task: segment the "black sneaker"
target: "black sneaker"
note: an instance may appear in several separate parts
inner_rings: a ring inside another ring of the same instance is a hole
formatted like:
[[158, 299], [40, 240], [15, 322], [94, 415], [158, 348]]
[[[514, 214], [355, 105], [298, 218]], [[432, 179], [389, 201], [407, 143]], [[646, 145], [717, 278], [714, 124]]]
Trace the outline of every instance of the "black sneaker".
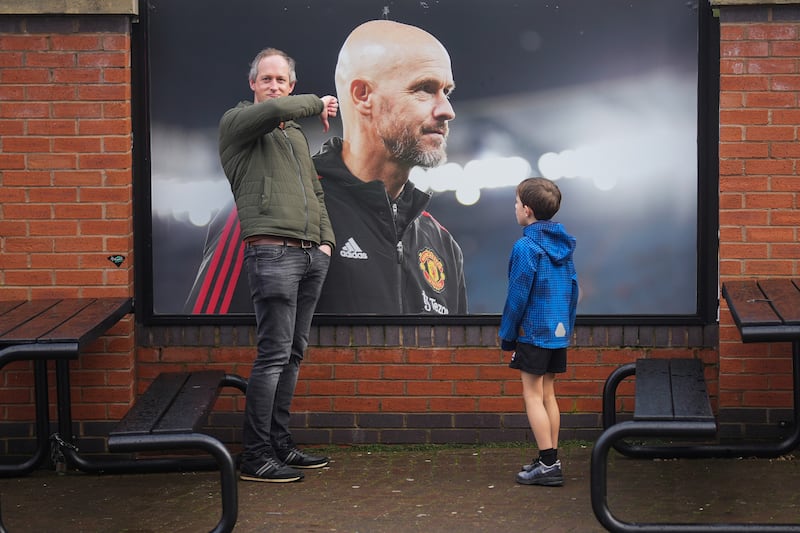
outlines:
[[293, 446], [277, 450], [277, 456], [286, 466], [295, 468], [306, 469], [320, 468], [326, 466], [329, 462], [329, 458], [322, 456], [315, 456], [306, 453]]
[[557, 460], [553, 465], [547, 466], [540, 462], [536, 463], [531, 470], [523, 470], [516, 475], [516, 482], [521, 484], [530, 485], [555, 486], [563, 486], [563, 478], [560, 460]]
[[294, 469], [283, 464], [273, 457], [263, 457], [258, 461], [243, 461], [240, 468], [240, 479], [247, 481], [268, 482], [282, 483], [303, 480], [304, 474]]

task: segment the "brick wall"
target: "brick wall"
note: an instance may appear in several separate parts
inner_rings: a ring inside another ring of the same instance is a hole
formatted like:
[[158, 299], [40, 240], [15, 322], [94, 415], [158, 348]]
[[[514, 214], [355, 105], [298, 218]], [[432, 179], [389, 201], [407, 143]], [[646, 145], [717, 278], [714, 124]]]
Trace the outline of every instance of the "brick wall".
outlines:
[[[800, 178], [798, 174], [800, 107], [800, 10], [797, 5], [721, 6], [720, 11], [720, 235], [720, 283], [728, 279], [765, 277], [796, 277], [800, 275]], [[765, 410], [772, 425], [788, 418], [786, 407], [791, 406], [791, 346], [787, 343], [743, 344], [723, 299], [720, 320], [719, 370], [720, 374], [719, 408], [731, 420], [749, 420], [748, 412]]]
[[[533, 441], [524, 412], [519, 373], [508, 368], [508, 356], [497, 345], [497, 326], [313, 326], [309, 349], [301, 369], [293, 409], [294, 436], [301, 443], [412, 443]], [[707, 376], [711, 393], [716, 395], [717, 327], [713, 326], [633, 326], [577, 327], [570, 352], [568, 371], [556, 386], [562, 413], [562, 436], [566, 439], [593, 439], [601, 426], [601, 397], [604, 380], [615, 367], [642, 357], [698, 357], [708, 364]], [[254, 357], [254, 330], [248, 326], [138, 327], [137, 366], [141, 388], [160, 371], [215, 366], [247, 377]], [[214, 423], [230, 427], [226, 440], [239, 442], [239, 418], [229, 412], [243, 408], [241, 395], [224, 395], [220, 409], [227, 414]], [[621, 409], [632, 409], [632, 382], [621, 386]]]
[[[130, 27], [129, 17], [29, 16], [0, 15], [0, 300], [63, 297], [131, 296], [133, 283]], [[105, 336], [86, 348], [80, 360], [73, 363], [73, 415], [77, 421], [118, 419], [133, 397], [134, 359], [133, 321], [128, 317]], [[8, 365], [0, 375], [0, 418], [9, 434], [30, 438], [33, 415], [32, 365], [20, 362]], [[120, 254], [126, 259], [118, 268], [107, 257]]]

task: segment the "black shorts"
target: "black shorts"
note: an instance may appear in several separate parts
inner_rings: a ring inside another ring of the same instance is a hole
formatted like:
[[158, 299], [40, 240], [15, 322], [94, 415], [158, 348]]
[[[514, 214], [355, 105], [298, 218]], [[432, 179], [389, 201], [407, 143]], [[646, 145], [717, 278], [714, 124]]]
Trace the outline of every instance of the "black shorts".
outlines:
[[547, 373], [562, 373], [566, 372], [567, 355], [567, 348], [553, 349], [541, 348], [533, 345], [522, 343], [518, 343], [515, 351], [509, 364], [510, 368], [517, 369], [535, 375], [543, 375]]

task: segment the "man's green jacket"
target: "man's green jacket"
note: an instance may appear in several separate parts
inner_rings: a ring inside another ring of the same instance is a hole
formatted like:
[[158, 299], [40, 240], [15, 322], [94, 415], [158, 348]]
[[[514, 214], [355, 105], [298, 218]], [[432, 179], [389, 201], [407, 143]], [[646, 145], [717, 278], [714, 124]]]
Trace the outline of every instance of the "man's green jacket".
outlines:
[[258, 235], [269, 235], [307, 240], [319, 244], [327, 243], [333, 248], [336, 241], [325, 205], [323, 191], [311, 158], [307, 139], [294, 119], [318, 115], [322, 112], [324, 103], [315, 95], [298, 95], [270, 99], [260, 103], [242, 102], [222, 116], [219, 129], [219, 149], [222, 168], [231, 185], [240, 221], [242, 239]]

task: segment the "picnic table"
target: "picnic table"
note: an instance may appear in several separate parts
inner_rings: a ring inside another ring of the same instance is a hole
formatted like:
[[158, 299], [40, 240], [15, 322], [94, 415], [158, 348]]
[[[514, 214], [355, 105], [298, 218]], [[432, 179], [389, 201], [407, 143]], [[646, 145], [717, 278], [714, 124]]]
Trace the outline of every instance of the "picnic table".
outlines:
[[792, 346], [793, 405], [792, 428], [790, 434], [780, 441], [733, 447], [728, 455], [749, 455], [761, 457], [775, 457], [791, 452], [800, 445], [800, 279], [778, 279], [746, 280], [728, 281], [723, 284], [722, 293], [727, 302], [733, 318], [744, 343], [761, 342], [790, 342]]
[[[111, 452], [159, 452], [181, 450], [203, 450], [212, 457], [159, 457], [131, 458], [115, 457], [106, 459], [81, 456], [73, 442], [69, 361], [77, 359], [83, 347], [103, 334], [133, 309], [131, 298], [88, 298], [20, 301], [0, 301], [0, 370], [11, 361], [28, 360], [34, 364], [36, 449], [32, 457], [19, 464], [0, 464], [0, 477], [28, 474], [42, 464], [52, 452], [57, 467], [70, 465], [89, 473], [114, 473], [176, 471], [216, 468], [220, 470], [222, 515], [212, 532], [226, 533], [232, 530], [237, 520], [238, 502], [234, 459], [221, 441], [200, 431], [222, 387], [234, 387], [244, 392], [248, 383], [244, 378], [218, 370], [207, 370], [161, 373], [109, 435], [108, 447]], [[47, 361], [55, 361], [58, 431], [50, 436]], [[0, 519], [0, 533], [6, 531]]]
[[[591, 469], [591, 495], [593, 510], [600, 523], [610, 531], [625, 533], [659, 531], [702, 533], [713, 532], [737, 533], [742, 532], [800, 532], [800, 524], [717, 523], [713, 524], [671, 523], [631, 523], [622, 521], [613, 515], [607, 504], [607, 473], [606, 462], [609, 449], [613, 447], [626, 456], [637, 458], [698, 458], [777, 457], [795, 450], [800, 444], [800, 279], [729, 280], [723, 284], [722, 291], [743, 342], [790, 342], [792, 346], [793, 404], [793, 423], [790, 434], [781, 440], [752, 442], [662, 445], [649, 443], [632, 445], [621, 440], [625, 438], [689, 438], [714, 437], [715, 431], [700, 370], [691, 371], [690, 365], [698, 366], [699, 360], [644, 360], [624, 365], [609, 375], [604, 392], [604, 431], [593, 447]], [[617, 385], [628, 376], [636, 376], [636, 407], [633, 420], [617, 423], [614, 411]]]
[[43, 463], [49, 454], [49, 410], [47, 364], [50, 360], [56, 364], [58, 433], [65, 443], [71, 444], [72, 436], [71, 398], [69, 379], [69, 361], [77, 359], [82, 348], [101, 336], [133, 309], [132, 298], [52, 298], [54, 299], [0, 301], [0, 370], [12, 361], [28, 360], [33, 362], [34, 378], [36, 449], [32, 457], [23, 462], [15, 464], [0, 464], [0, 477], [23, 475], [31, 472]]

